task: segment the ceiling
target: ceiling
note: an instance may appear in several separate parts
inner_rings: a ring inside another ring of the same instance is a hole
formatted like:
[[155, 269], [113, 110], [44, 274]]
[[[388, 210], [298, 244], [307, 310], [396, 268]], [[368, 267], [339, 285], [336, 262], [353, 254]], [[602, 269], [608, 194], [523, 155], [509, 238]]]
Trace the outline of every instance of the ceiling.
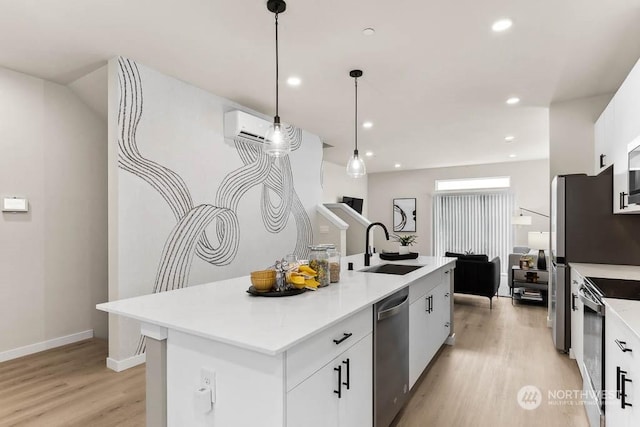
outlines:
[[[359, 152], [374, 151], [374, 156], [365, 160], [369, 172], [392, 171], [396, 162], [409, 169], [548, 158], [549, 103], [616, 91], [640, 55], [640, 0], [462, 0], [454, 1], [288, 0], [288, 10], [280, 16], [280, 113], [282, 120], [312, 131], [333, 147], [325, 150], [325, 159], [345, 165], [354, 143], [354, 85], [348, 71], [358, 67], [365, 72], [359, 80], [359, 118], [374, 122], [372, 129], [359, 128]], [[105, 64], [107, 60], [119, 54], [264, 113], [274, 115], [274, 16], [266, 10], [266, 0], [109, 0], [0, 0], [0, 66], [68, 85]], [[513, 19], [513, 27], [502, 33], [491, 32], [491, 23], [504, 16]], [[302, 78], [302, 84], [294, 89], [284, 82], [292, 74]], [[504, 101], [511, 96], [522, 98], [519, 105], [507, 106]], [[375, 35], [364, 36], [363, 28], [374, 27]], [[504, 137], [513, 134], [515, 141], [507, 145]]]

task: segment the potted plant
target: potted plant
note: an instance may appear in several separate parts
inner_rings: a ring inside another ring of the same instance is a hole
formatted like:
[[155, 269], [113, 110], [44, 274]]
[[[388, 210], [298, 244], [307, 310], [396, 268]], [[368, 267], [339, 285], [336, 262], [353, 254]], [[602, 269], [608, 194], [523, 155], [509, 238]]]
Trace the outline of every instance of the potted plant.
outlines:
[[393, 234], [392, 239], [400, 244], [399, 249], [399, 254], [409, 254], [409, 246], [411, 246], [415, 243], [417, 239], [417, 235], [401, 235]]

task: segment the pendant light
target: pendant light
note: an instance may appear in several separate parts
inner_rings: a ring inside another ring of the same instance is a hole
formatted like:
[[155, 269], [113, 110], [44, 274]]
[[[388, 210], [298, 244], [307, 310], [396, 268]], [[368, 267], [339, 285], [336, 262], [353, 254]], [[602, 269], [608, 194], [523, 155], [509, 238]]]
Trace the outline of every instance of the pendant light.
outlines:
[[286, 4], [284, 0], [268, 0], [267, 5], [268, 10], [275, 14], [275, 22], [276, 72], [276, 105], [273, 123], [268, 129], [264, 138], [263, 151], [267, 154], [274, 157], [281, 157], [287, 154], [291, 151], [291, 146], [290, 139], [287, 132], [281, 124], [278, 112], [279, 100], [279, 79], [278, 34], [278, 15], [286, 10]]
[[362, 70], [353, 70], [348, 74], [354, 78], [355, 86], [355, 148], [352, 156], [349, 160], [346, 169], [347, 175], [353, 178], [358, 178], [364, 176], [366, 173], [366, 168], [363, 160], [359, 157], [357, 141], [358, 139], [358, 112], [357, 114], [358, 100], [357, 79], [363, 75]]

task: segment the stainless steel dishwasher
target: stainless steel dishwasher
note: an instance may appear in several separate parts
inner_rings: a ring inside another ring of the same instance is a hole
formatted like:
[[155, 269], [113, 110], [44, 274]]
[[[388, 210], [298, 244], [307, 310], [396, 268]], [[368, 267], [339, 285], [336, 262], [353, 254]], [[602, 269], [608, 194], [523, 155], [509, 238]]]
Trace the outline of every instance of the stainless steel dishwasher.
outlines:
[[399, 291], [374, 305], [374, 358], [373, 362], [374, 392], [374, 427], [388, 427], [404, 404], [408, 396], [409, 388], [409, 305], [408, 287]]

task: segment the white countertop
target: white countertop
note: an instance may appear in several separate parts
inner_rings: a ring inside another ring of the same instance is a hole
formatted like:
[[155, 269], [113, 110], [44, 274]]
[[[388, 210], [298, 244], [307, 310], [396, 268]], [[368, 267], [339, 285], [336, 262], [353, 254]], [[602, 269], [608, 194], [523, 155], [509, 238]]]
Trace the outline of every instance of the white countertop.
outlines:
[[[420, 278], [442, 267], [449, 265], [454, 266], [455, 258], [421, 256], [417, 259], [393, 262], [399, 264], [423, 265], [426, 266], [404, 275], [365, 273], [356, 270], [364, 268], [363, 254], [343, 258], [340, 282], [295, 296], [275, 298], [255, 297], [245, 292], [250, 285], [250, 277], [246, 276], [165, 292], [126, 299], [97, 305], [98, 309], [148, 323], [271, 355], [280, 353], [300, 342], [380, 300]], [[380, 260], [375, 254], [371, 260], [371, 265], [390, 262]], [[347, 271], [347, 262], [354, 262], [354, 271]]]
[[[635, 280], [640, 280], [640, 266], [596, 264], [570, 263], [571, 267], [576, 269], [583, 277], [594, 277], [620, 279]], [[640, 301], [609, 298], [604, 298], [603, 300], [608, 314], [611, 310], [640, 338]]]
[[640, 266], [616, 265], [600, 264], [570, 263], [571, 267], [576, 269], [583, 277], [595, 277], [619, 279], [640, 280]]

